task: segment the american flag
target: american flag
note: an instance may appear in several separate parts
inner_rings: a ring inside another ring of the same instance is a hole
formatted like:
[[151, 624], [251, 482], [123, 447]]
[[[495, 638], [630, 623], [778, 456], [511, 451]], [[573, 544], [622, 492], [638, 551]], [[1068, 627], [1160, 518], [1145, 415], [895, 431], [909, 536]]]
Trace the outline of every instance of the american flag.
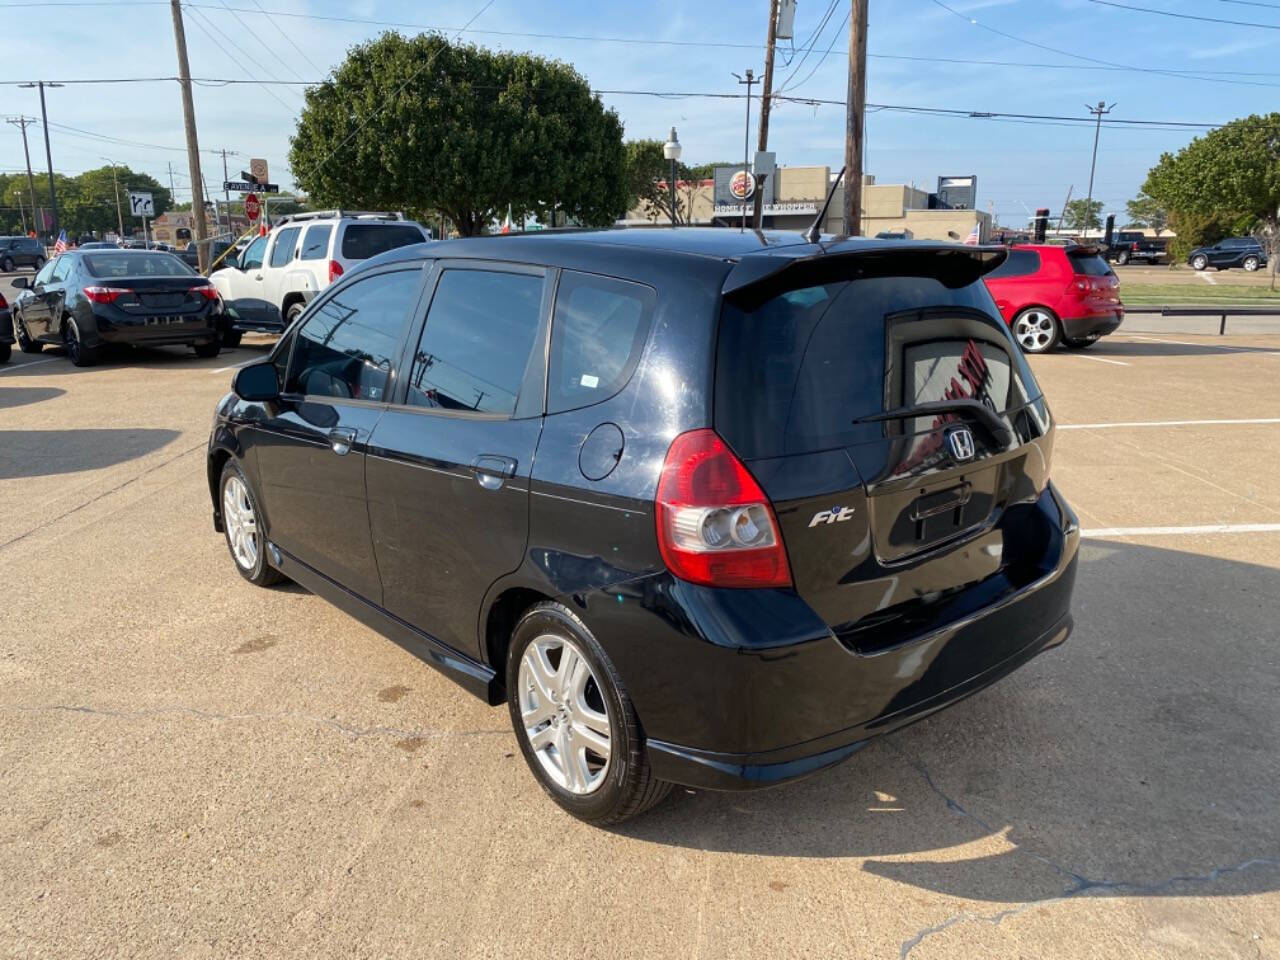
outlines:
[[55, 255], [60, 254], [68, 249], [68, 243], [65, 228], [60, 233], [54, 246], [53, 251]]
[[978, 245], [980, 242], [980, 225], [975, 223], [971, 231], [964, 241], [964, 245]]

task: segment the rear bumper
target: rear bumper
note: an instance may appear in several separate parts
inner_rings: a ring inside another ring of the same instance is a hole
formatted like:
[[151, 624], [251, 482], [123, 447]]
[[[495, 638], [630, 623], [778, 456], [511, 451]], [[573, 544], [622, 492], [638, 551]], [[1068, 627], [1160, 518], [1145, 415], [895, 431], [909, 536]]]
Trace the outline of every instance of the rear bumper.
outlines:
[[1104, 312], [1078, 317], [1061, 319], [1065, 336], [1072, 339], [1082, 339], [1093, 335], [1104, 336], [1113, 332], [1122, 324], [1124, 315], [1123, 307], [1116, 309], [1109, 309]]
[[[92, 327], [98, 341], [108, 344], [161, 345], [207, 343], [219, 336], [219, 315], [210, 310], [202, 314], [146, 317], [129, 315], [120, 311], [94, 312]], [[88, 331], [83, 328], [90, 325], [82, 325], [82, 333], [89, 341]]]
[[613, 659], [635, 703], [656, 777], [705, 789], [734, 790], [766, 787], [806, 775], [846, 759], [870, 739], [923, 718], [990, 685], [1040, 653], [1064, 642], [1071, 629], [1070, 605], [1080, 536], [1076, 519], [1050, 486], [1031, 509], [1046, 532], [1037, 578], [975, 610], [873, 653], [861, 653], [842, 642], [793, 590], [720, 590], [696, 587], [665, 575], [569, 599]]

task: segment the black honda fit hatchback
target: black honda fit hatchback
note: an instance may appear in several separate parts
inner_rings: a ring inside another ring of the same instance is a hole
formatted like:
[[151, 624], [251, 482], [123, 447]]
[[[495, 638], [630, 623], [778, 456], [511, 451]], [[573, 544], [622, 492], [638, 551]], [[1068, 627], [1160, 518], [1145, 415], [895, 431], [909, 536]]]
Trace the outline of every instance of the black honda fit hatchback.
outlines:
[[1005, 257], [1001, 249], [900, 241], [809, 242], [803, 236], [682, 228], [472, 239], [398, 249], [368, 262], [318, 297], [265, 361], [241, 369], [217, 410], [207, 457], [214, 516], [242, 576], [263, 586], [287, 577], [326, 598], [495, 705], [506, 702], [521, 749], [539, 783], [567, 811], [590, 822], [617, 822], [653, 806], [673, 784], [729, 790], [773, 785], [840, 762], [866, 742], [976, 692], [1067, 637], [1079, 534], [1076, 518], [1049, 480], [1053, 427], [1046, 401], [980, 279]]

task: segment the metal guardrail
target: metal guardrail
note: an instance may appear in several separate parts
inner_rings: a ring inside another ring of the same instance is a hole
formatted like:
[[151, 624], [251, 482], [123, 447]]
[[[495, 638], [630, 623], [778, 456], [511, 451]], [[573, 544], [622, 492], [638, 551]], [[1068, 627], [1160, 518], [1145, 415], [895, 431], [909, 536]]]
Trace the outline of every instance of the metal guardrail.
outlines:
[[1271, 316], [1280, 317], [1280, 307], [1257, 307], [1223, 304], [1206, 304], [1201, 306], [1176, 305], [1172, 306], [1133, 306], [1125, 305], [1125, 314], [1151, 314], [1170, 317], [1207, 316], [1220, 316], [1219, 335], [1225, 335], [1227, 316]]

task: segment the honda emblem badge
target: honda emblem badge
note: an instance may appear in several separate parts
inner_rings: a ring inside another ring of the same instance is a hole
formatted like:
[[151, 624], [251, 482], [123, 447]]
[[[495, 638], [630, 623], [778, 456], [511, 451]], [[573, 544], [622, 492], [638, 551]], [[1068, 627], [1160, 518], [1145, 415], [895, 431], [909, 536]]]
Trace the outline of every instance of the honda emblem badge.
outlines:
[[958, 463], [968, 462], [975, 456], [975, 446], [972, 434], [968, 428], [962, 427], [956, 427], [947, 432], [946, 439], [948, 449], [953, 459]]

